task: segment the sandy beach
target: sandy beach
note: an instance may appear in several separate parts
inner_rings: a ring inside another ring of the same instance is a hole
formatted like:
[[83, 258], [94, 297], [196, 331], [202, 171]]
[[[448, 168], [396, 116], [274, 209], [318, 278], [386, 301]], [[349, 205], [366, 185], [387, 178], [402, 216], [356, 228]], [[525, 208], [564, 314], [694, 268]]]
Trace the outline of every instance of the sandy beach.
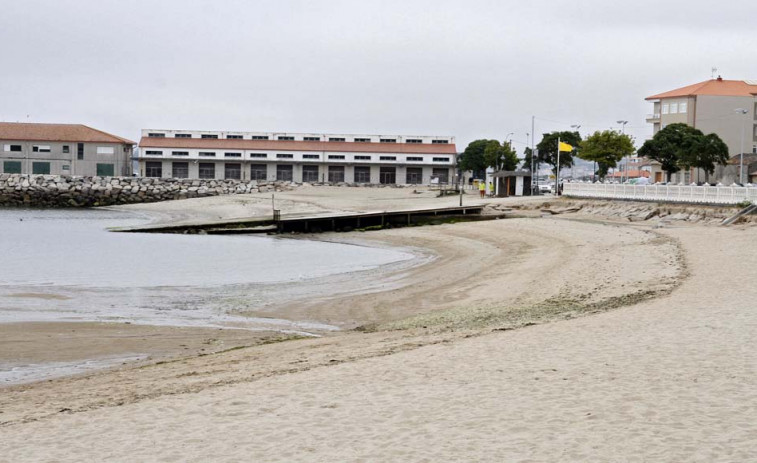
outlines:
[[[387, 230], [362, 234], [322, 234], [317, 238], [421, 250], [435, 257], [430, 263], [399, 272], [390, 287], [323, 298], [275, 309], [294, 319], [311, 319], [339, 326], [344, 330], [324, 337], [275, 342], [230, 336], [210, 352], [201, 350], [209, 332], [152, 333], [166, 344], [154, 351], [163, 360], [128, 363], [114, 369], [2, 389], [0, 395], [0, 461], [698, 461], [748, 461], [757, 451], [753, 416], [757, 405], [757, 354], [749, 347], [757, 332], [757, 315], [751, 310], [756, 296], [748, 284], [757, 274], [757, 257], [751, 252], [757, 229], [748, 226], [720, 227], [672, 222], [666, 224], [618, 222], [575, 213], [543, 218], [537, 213], [531, 217]], [[372, 189], [328, 204], [330, 192], [318, 191], [287, 192], [294, 211], [351, 210], [371, 195], [389, 205], [435, 203], [428, 193]], [[196, 220], [190, 200], [142, 206], [164, 220]], [[240, 216], [265, 198], [236, 197], [218, 202], [223, 218]], [[72, 350], [102, 349], [100, 342], [71, 339]], [[51, 332], [32, 335], [44, 352]], [[517, 205], [516, 200], [493, 200], [494, 204]], [[18, 346], [19, 336], [7, 340]]]

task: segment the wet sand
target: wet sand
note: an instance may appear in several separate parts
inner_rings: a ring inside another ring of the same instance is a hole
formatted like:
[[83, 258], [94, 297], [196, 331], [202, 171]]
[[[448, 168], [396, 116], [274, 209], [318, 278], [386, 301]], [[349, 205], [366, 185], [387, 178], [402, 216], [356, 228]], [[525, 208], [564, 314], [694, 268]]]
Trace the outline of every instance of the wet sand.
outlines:
[[228, 329], [138, 325], [119, 323], [84, 323], [78, 322], [36, 323], [12, 323], [0, 324], [0, 386], [44, 380], [74, 374], [87, 373], [96, 368], [133, 366], [153, 363], [179, 357], [192, 357], [260, 343], [264, 340], [289, 337], [276, 332]]

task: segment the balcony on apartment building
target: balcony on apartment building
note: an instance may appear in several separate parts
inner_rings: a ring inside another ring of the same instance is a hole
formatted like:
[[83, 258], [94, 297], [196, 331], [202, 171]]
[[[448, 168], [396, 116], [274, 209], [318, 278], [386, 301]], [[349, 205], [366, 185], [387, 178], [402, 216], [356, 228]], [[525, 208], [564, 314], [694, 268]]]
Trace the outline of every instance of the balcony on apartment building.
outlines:
[[655, 113], [653, 114], [648, 114], [646, 117], [646, 122], [659, 122], [660, 120], [660, 113]]

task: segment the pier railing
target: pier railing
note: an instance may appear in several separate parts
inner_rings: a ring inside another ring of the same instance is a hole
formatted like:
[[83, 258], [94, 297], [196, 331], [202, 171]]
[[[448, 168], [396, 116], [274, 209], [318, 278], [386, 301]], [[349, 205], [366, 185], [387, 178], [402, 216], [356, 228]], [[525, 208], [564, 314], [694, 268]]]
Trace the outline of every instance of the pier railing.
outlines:
[[686, 185], [638, 185], [628, 184], [572, 182], [563, 184], [563, 196], [581, 198], [614, 199], [645, 201], [714, 204], [728, 205], [741, 203], [747, 201], [757, 204], [757, 186], [708, 186]]

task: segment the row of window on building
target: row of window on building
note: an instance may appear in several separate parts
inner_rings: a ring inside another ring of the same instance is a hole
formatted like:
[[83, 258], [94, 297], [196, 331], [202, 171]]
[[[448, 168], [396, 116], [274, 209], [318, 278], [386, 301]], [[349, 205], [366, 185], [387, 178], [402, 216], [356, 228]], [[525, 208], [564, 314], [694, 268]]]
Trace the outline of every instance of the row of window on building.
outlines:
[[[51, 153], [52, 149], [50, 145], [32, 145], [32, 152], [37, 153]], [[115, 148], [111, 146], [98, 146], [96, 150], [97, 154], [110, 155], [115, 154]], [[19, 144], [4, 144], [4, 152], [23, 152], [23, 146]], [[78, 160], [84, 160], [84, 143], [77, 143], [76, 146]], [[61, 145], [61, 154], [70, 154], [70, 145]], [[125, 152], [128, 148], [124, 148]]]
[[[302, 182], [313, 182], [326, 181], [334, 183], [345, 182], [345, 166], [329, 166], [323, 177], [319, 166], [306, 165], [302, 167]], [[242, 163], [225, 163], [224, 168], [224, 179], [242, 180]], [[396, 167], [379, 167], [379, 181], [383, 184], [397, 184]], [[198, 163], [198, 179], [216, 179], [216, 163]], [[371, 166], [355, 166], [354, 171], [354, 183], [371, 183]], [[189, 162], [172, 162], [170, 177], [177, 178], [189, 178]], [[250, 180], [268, 180], [268, 166], [264, 164], [251, 164], [250, 169]], [[276, 168], [276, 181], [293, 181], [294, 166], [278, 164]], [[421, 184], [423, 179], [422, 175], [423, 169], [419, 168], [407, 167], [406, 172], [405, 184]], [[145, 177], [163, 177], [163, 163], [147, 161], [145, 165]], [[447, 183], [449, 172], [448, 168], [434, 168], [431, 175], [438, 179], [440, 183]]]
[[[32, 168], [32, 174], [39, 175], [49, 175], [51, 172], [51, 162], [35, 161], [31, 162]], [[12, 174], [22, 174], [22, 161], [3, 161], [3, 173]], [[114, 164], [108, 163], [96, 163], [96, 176], [115, 176], [115, 171]], [[64, 164], [60, 167], [62, 171], [70, 171], [70, 164]]]
[[682, 114], [687, 113], [687, 102], [682, 102], [680, 103], [668, 103], [662, 104], [662, 114], [675, 114], [680, 113]]
[[[343, 137], [331, 137], [305, 136], [302, 141], [317, 141], [340, 142], [345, 142], [348, 140]], [[166, 133], [150, 132], [147, 137], [154, 138], [166, 138]], [[267, 140], [272, 139], [267, 135], [251, 135], [250, 140]], [[295, 136], [276, 136], [275, 140], [282, 141], [295, 141]], [[200, 138], [205, 139], [219, 139], [219, 135], [215, 134], [201, 134]], [[380, 138], [379, 143], [397, 143], [397, 138]], [[176, 133], [173, 138], [192, 138], [192, 134], [184, 133]], [[355, 137], [354, 142], [370, 143], [372, 138], [365, 138]], [[405, 143], [414, 144], [421, 144], [423, 139], [405, 139]], [[224, 138], [229, 139], [244, 139], [244, 135], [237, 135], [229, 134]], [[432, 144], [448, 144], [450, 140], [439, 139], [437, 140], [432, 140]]]
[[[224, 158], [242, 158], [242, 152], [223, 152]], [[369, 155], [353, 155], [354, 161], [370, 161], [374, 158]], [[303, 160], [320, 160], [322, 155], [316, 154], [302, 154]], [[163, 156], [164, 152], [161, 150], [145, 150], [145, 155], [150, 156]], [[423, 162], [425, 158], [418, 156], [406, 156], [406, 162]], [[294, 155], [286, 153], [277, 153], [275, 159], [294, 159]], [[327, 155], [327, 160], [347, 160], [346, 155]], [[256, 158], [261, 159], [268, 158], [268, 153], [250, 153], [250, 158]], [[189, 151], [171, 151], [171, 156], [189, 156]], [[198, 152], [199, 157], [216, 157], [217, 152]], [[379, 156], [379, 161], [397, 161], [397, 156]], [[450, 162], [450, 157], [433, 157], [432, 162]]]

